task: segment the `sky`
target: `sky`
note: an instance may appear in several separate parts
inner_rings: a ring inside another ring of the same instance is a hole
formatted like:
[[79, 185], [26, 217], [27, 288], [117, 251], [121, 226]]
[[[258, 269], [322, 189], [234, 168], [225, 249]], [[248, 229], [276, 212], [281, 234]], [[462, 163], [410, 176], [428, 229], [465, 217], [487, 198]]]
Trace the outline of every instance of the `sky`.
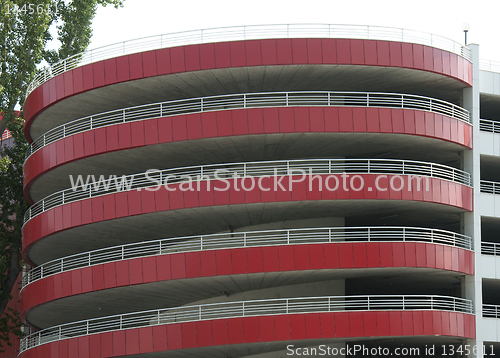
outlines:
[[125, 0], [123, 8], [116, 9], [111, 6], [99, 8], [93, 23], [93, 36], [90, 49], [137, 38], [168, 33], [217, 27], [266, 24], [314, 23], [372, 25], [402, 28], [427, 32], [446, 37], [461, 43], [465, 42], [462, 23], [469, 23], [468, 42], [480, 44], [480, 59], [500, 61], [500, 0], [478, 0], [474, 1], [452, 0], [419, 0], [415, 1], [401, 0], [346, 0], [342, 1], [336, 0], [323, 1], [319, 0], [296, 1], [266, 0], [239, 1], [213, 0], [209, 1], [187, 0], [182, 1], [162, 0]]

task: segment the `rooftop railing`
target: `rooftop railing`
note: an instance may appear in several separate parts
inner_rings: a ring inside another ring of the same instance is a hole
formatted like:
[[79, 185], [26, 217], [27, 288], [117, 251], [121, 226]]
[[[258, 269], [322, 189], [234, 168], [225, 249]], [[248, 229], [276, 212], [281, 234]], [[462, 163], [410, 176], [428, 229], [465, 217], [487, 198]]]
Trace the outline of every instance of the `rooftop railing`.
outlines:
[[488, 71], [493, 72], [500, 72], [500, 61], [482, 60], [479, 61], [479, 66], [480, 70]]
[[184, 45], [210, 43], [226, 41], [233, 41], [276, 38], [337, 38], [370, 39], [407, 42], [431, 46], [452, 52], [471, 61], [471, 50], [450, 39], [440, 36], [418, 31], [396, 28], [373, 26], [349, 25], [314, 24], [278, 24], [276, 25], [261, 25], [226, 27], [180, 32], [146, 37], [117, 43], [76, 54], [38, 72], [27, 88], [26, 97], [37, 87], [52, 78], [74, 68], [110, 58], [141, 52]]
[[272, 92], [237, 94], [178, 100], [131, 107], [106, 112], [78, 119], [51, 129], [35, 140], [28, 148], [26, 154], [26, 160], [35, 152], [43, 147], [68, 136], [98, 128], [123, 123], [175, 115], [230, 109], [237, 109], [265, 107], [309, 106], [340, 106], [381, 107], [413, 109], [429, 111], [455, 118], [470, 124], [471, 120], [469, 111], [451, 103], [437, 99], [421, 96], [405, 94], [370, 92], [326, 92]]
[[446, 245], [473, 250], [473, 242], [470, 237], [453, 232], [443, 230], [415, 227], [385, 227], [338, 227], [256, 231], [227, 233], [173, 238], [149, 241], [117, 246], [77, 254], [50, 261], [34, 268], [24, 274], [22, 284], [23, 288], [34, 281], [59, 273], [114, 261], [143, 257], [186, 252], [222, 249], [251, 247], [326, 243], [339, 242], [390, 242], [397, 241], [426, 242]]
[[474, 314], [473, 304], [471, 300], [447, 296], [415, 295], [398, 296], [394, 295], [380, 296], [337, 296], [272, 299], [218, 303], [188, 306], [148, 311], [111, 316], [65, 324], [38, 331], [20, 340], [20, 353], [34, 347], [51, 342], [76, 337], [105, 332], [176, 323], [229, 318], [275, 315], [346, 311], [377, 311], [400, 310], [441, 310]]
[[59, 191], [40, 200], [31, 206], [24, 215], [24, 223], [40, 213], [61, 205], [85, 199], [123, 191], [136, 190], [153, 187], [157, 190], [162, 185], [186, 182], [188, 177], [193, 181], [200, 180], [204, 181], [213, 180], [229, 179], [236, 175], [240, 177], [248, 177], [304, 175], [355, 173], [363, 173], [394, 175], [403, 175], [424, 176], [448, 180], [468, 186], [472, 185], [471, 175], [465, 171], [444, 165], [427, 162], [389, 159], [308, 159], [306, 160], [287, 160], [205, 165], [162, 170], [150, 170], [144, 173], [106, 179], [102, 181], [97, 180], [86, 185]]

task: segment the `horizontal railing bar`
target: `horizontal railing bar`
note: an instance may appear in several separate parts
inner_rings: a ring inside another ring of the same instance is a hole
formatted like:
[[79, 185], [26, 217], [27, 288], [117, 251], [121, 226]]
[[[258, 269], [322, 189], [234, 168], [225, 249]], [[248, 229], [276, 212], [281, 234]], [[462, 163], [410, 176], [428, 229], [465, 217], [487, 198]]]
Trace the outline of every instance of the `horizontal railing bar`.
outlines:
[[20, 352], [44, 344], [55, 341], [97, 333], [149, 326], [163, 325], [175, 323], [239, 317], [318, 312], [344, 311], [419, 310], [441, 310], [474, 314], [473, 301], [466, 299], [448, 296], [426, 295], [409, 295], [405, 296], [393, 295], [381, 295], [379, 296], [330, 296], [270, 299], [204, 304], [138, 312], [92, 319], [65, 324], [37, 331], [21, 339]]
[[[430, 177], [453, 181], [471, 187], [472, 181], [470, 173], [449, 166], [433, 163], [407, 160], [385, 159], [309, 159], [307, 160], [273, 161], [232, 163], [228, 164], [217, 164], [169, 169], [141, 173], [119, 177], [114, 181], [110, 179], [106, 187], [102, 182], [97, 189], [95, 183], [91, 183], [87, 188], [79, 187], [62, 190], [54, 193], [33, 204], [26, 212], [24, 218], [24, 224], [35, 216], [45, 211], [64, 204], [98, 196], [129, 190], [133, 190], [158, 186], [154, 183], [162, 183], [169, 177], [169, 184], [179, 183], [186, 180], [187, 175], [194, 179], [198, 178], [216, 180], [216, 173], [220, 179], [229, 178], [236, 173], [241, 177], [250, 175], [254, 177], [264, 176], [299, 175], [298, 170], [303, 170], [307, 175], [353, 173], [366, 173], [392, 175], [409, 175]], [[130, 183], [129, 188], [124, 188], [118, 184]], [[223, 171], [231, 175], [225, 177]]]
[[173, 33], [140, 38], [113, 44], [79, 53], [58, 62], [39, 71], [27, 88], [26, 97], [37, 87], [54, 77], [77, 67], [111, 58], [139, 52], [183, 45], [198, 44], [226, 41], [278, 38], [347, 38], [398, 41], [421, 44], [452, 52], [470, 61], [472, 60], [471, 50], [452, 40], [441, 36], [423, 32], [398, 28], [374, 26], [318, 24], [274, 24], [272, 25], [258, 25], [214, 28]]
[[427, 242], [446, 245], [473, 250], [473, 242], [470, 237], [460, 234], [444, 230], [415, 227], [333, 227], [237, 232], [172, 238], [122, 245], [76, 254], [47, 262], [24, 273], [22, 288], [40, 279], [62, 272], [109, 262], [134, 258], [184, 252], [246, 247], [284, 245], [309, 244], [335, 242], [373, 241], [377, 242], [388, 241], [410, 241]]
[[371, 92], [266, 92], [262, 93], [250, 93], [214, 96], [170, 101], [131, 107], [101, 113], [77, 119], [54, 128], [48, 131], [34, 140], [26, 150], [25, 161], [38, 150], [63, 138], [94, 129], [126, 122], [143, 120], [166, 116], [230, 109], [281, 106], [355, 106], [401, 108], [425, 110], [449, 116], [470, 124], [471, 120], [469, 111], [451, 103], [436, 99], [417, 95]]
[[490, 60], [480, 59], [479, 64], [479, 69], [481, 70], [493, 72], [500, 72], [500, 61], [494, 61]]
[[480, 119], [479, 123], [480, 127], [480, 131], [488, 132], [493, 133], [500, 133], [500, 122], [498, 121], [484, 119]]
[[500, 194], [500, 182], [491, 181], [485, 180], [481, 180], [480, 183], [480, 192], [484, 193], [493, 194], [497, 195]]

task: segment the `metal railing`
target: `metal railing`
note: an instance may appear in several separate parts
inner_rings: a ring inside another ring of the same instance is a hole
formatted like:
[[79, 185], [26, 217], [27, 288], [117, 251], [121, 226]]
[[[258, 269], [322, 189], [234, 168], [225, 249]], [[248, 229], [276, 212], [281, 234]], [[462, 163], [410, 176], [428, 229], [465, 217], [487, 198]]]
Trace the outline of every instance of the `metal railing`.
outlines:
[[500, 133], [500, 122], [498, 121], [488, 120], [484, 119], [480, 119], [479, 123], [480, 125], [480, 131], [488, 132], [493, 133]]
[[479, 69], [481, 70], [493, 72], [500, 72], [500, 61], [495, 61], [479, 59]]
[[493, 194], [500, 194], [500, 182], [489, 181], [485, 180], [481, 180], [480, 183], [480, 192], [484, 193]]
[[339, 296], [311, 297], [280, 299], [271, 299], [205, 304], [139, 312], [105, 317], [65, 324], [41, 330], [31, 334], [21, 340], [20, 347], [20, 352], [47, 343], [60, 340], [104, 332], [175, 323], [238, 317], [246, 317], [272, 315], [346, 311], [377, 311], [400, 310], [441, 310], [466, 313], [470, 314], [474, 313], [473, 304], [471, 300], [447, 296], [423, 295], [383, 295], [378, 296]]
[[276, 24], [274, 25], [257, 25], [213, 28], [173, 33], [146, 37], [117, 43], [76, 54], [40, 71], [29, 85], [27, 89], [26, 97], [36, 88], [53, 77], [77, 67], [103, 60], [124, 55], [158, 49], [185, 45], [232, 41], [277, 38], [343, 38], [397, 41], [413, 43], [431, 46], [455, 53], [471, 61], [471, 50], [450, 39], [437, 35], [418, 31], [396, 28], [373, 26], [350, 25], [314, 24]]
[[489, 318], [500, 318], [500, 307], [499, 305], [483, 304], [482, 307], [482, 317]]
[[180, 237], [127, 244], [76, 254], [47, 262], [30, 270], [23, 275], [22, 288], [35, 281], [58, 273], [104, 263], [141, 257], [196, 251], [263, 246], [270, 246], [343, 242], [365, 242], [398, 241], [427, 242], [452, 246], [473, 250], [473, 242], [471, 238], [458, 233], [437, 229], [414, 227], [328, 227], [326, 228], [315, 228], [237, 232], [196, 236]]
[[235, 174], [241, 177], [280, 176], [355, 173], [364, 173], [398, 175], [410, 175], [431, 177], [453, 181], [468, 186], [472, 185], [471, 175], [465, 171], [444, 165], [427, 162], [389, 159], [308, 159], [306, 160], [287, 160], [205, 165], [161, 170], [149, 170], [148, 172], [112, 178], [106, 179], [106, 184], [97, 180], [84, 187], [77, 187], [56, 192], [38, 201], [27, 210], [24, 216], [24, 223], [39, 214], [60, 205], [85, 199], [123, 191], [137, 190], [154, 187], [156, 191], [161, 184], [172, 184], [186, 182], [188, 176], [194, 181], [202, 179], [203, 181], [233, 178]]
[[481, 242], [481, 254], [489, 255], [493, 255], [497, 256], [500, 255], [500, 243], [488, 242]]
[[65, 137], [86, 131], [107, 126], [123, 123], [167, 116], [220, 110], [264, 107], [309, 106], [351, 106], [400, 108], [424, 110], [449, 116], [458, 119], [467, 123], [471, 123], [469, 111], [451, 103], [437, 99], [421, 96], [405, 94], [371, 92], [339, 92], [311, 91], [309, 92], [271, 92], [224, 95], [190, 99], [177, 100], [137, 106], [101, 113], [75, 120], [51, 129], [36, 139], [28, 148], [26, 154], [26, 159], [39, 149]]

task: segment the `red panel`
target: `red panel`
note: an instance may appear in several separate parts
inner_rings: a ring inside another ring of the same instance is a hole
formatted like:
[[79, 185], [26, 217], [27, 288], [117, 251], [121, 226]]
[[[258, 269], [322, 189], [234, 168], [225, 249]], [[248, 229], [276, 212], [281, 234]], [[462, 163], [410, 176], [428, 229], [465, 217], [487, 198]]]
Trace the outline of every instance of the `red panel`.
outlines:
[[117, 82], [117, 67], [116, 60], [117, 59], [113, 58], [104, 61], [104, 65], [105, 83], [109, 85]]
[[135, 79], [139, 79], [144, 77], [143, 70], [142, 54], [140, 53], [136, 53], [138, 54], [133, 54], [129, 55], [130, 73], [130, 78], [131, 80]]
[[413, 44], [407, 43], [403, 43], [401, 44], [402, 48], [402, 66], [405, 67], [412, 68], [413, 66]]
[[413, 67], [417, 69], [423, 69], [424, 67], [424, 54], [423, 45], [413, 44]]
[[381, 66], [390, 66], [389, 41], [377, 41], [377, 51], [378, 65]]
[[265, 133], [279, 133], [279, 113], [277, 108], [265, 108], [261, 111], [263, 111], [263, 117], [264, 129]]
[[170, 49], [168, 48], [166, 49], [158, 50], [156, 51], [157, 71], [158, 75], [163, 75], [171, 73], [170, 56]]
[[198, 347], [212, 346], [213, 345], [212, 336], [213, 338], [212, 325], [211, 321], [199, 321], [201, 322], [196, 322], [197, 331]]
[[240, 344], [244, 342], [243, 335], [243, 318], [229, 318], [227, 321], [227, 330], [228, 334], [229, 344]]
[[125, 331], [126, 353], [128, 355], [136, 354], [140, 353], [139, 344], [139, 330], [137, 329], [129, 329]]
[[231, 68], [232, 67], [239, 67], [246, 66], [246, 58], [245, 43], [242, 41], [235, 41], [230, 43]]
[[308, 63], [311, 64], [321, 64], [323, 60], [322, 59], [322, 48], [321, 39], [311, 38], [312, 39], [307, 39], [307, 47]]
[[130, 79], [130, 73], [129, 56], [124, 56], [116, 58], [117, 78], [117, 80], [120, 82], [126, 81]]
[[146, 258], [142, 258], [142, 262], [143, 274], [144, 283], [153, 282], [157, 281], [157, 276], [156, 272], [157, 268], [156, 261], [156, 257], [144, 257]]
[[104, 333], [100, 334], [101, 338], [101, 357], [112, 357], [113, 355], [113, 333], [111, 332], [106, 332], [108, 333]]
[[349, 313], [347, 312], [336, 312], [335, 315], [336, 337], [350, 337], [349, 328]]
[[230, 59], [230, 54], [229, 43], [227, 42], [218, 42], [220, 43], [215, 43], [215, 60], [216, 68], [227, 68], [231, 66]]
[[167, 339], [167, 326], [154, 326], [153, 329], [153, 343], [154, 347], [153, 347], [155, 352], [165, 351], [171, 347], [168, 346]]
[[305, 318], [306, 338], [309, 339], [316, 339], [321, 338], [320, 314], [316, 313], [314, 314], [310, 313], [312, 314], [305, 314]]
[[423, 325], [424, 335], [432, 335], [434, 334], [433, 323], [433, 312], [431, 311], [423, 311]]
[[365, 40], [363, 41], [364, 47], [364, 54], [365, 60], [364, 60], [366, 65], [377, 65], [377, 41], [369, 40]]
[[441, 335], [442, 333], [442, 326], [443, 328], [442, 321], [442, 312], [438, 312], [434, 311], [432, 312], [433, 322], [433, 334], [436, 335]]
[[117, 286], [124, 286], [129, 285], [130, 281], [129, 280], [129, 268], [128, 261], [117, 261], [116, 264], [116, 282]]
[[[293, 249], [294, 253], [293, 255], [295, 264], [294, 270], [309, 270], [310, 266], [309, 251], [308, 245], [295, 245]], [[321, 266], [323, 266], [322, 263], [323, 259], [321, 256]]]
[[101, 357], [101, 335], [99, 334], [89, 335], [89, 356], [92, 357]]
[[392, 133], [393, 129], [392, 124], [392, 110], [388, 108], [380, 108], [379, 111], [379, 115], [380, 115], [379, 119], [380, 123], [380, 132], [385, 133]]
[[444, 247], [441, 245], [435, 245], [436, 255], [436, 263], [435, 267], [439, 269], [444, 269]]
[[243, 248], [238, 248], [240, 249], [233, 249], [229, 251], [231, 251], [232, 259], [233, 274], [241, 274], [246, 273], [248, 272], [247, 263], [248, 263], [247, 256], [247, 249]]
[[[68, 344], [69, 350], [68, 348], [69, 356], [70, 357], [75, 357], [79, 356], [79, 342], [78, 338], [68, 339]], [[51, 346], [46, 346], [49, 347]]]
[[139, 348], [140, 348], [139, 352], [142, 353], [149, 353], [154, 351], [153, 344], [153, 328], [151, 327], [143, 327], [138, 330], [139, 332]]
[[442, 72], [443, 70], [443, 61], [442, 57], [443, 51], [439, 49], [435, 48], [433, 49], [434, 65], [434, 71], [437, 72]]
[[63, 74], [64, 78], [64, 94], [65, 96], [69, 96], [73, 95], [74, 91], [73, 82], [73, 71], [68, 71]]
[[266, 40], [261, 40], [262, 58], [262, 64], [266, 66], [267, 65], [277, 65], [277, 55], [276, 40], [272, 39], [264, 39]]
[[290, 39], [277, 39], [276, 41], [277, 53], [277, 58], [278, 64], [282, 65], [291, 64], [292, 62], [292, 40]]
[[106, 128], [99, 128], [95, 130], [94, 129], [95, 145], [95, 150], [96, 154], [106, 152], [107, 148], [106, 147]]
[[371, 242], [367, 242], [366, 245], [367, 263], [367, 267], [374, 268], [379, 267], [381, 266], [380, 259], [380, 247], [379, 243]]
[[356, 107], [352, 109], [353, 117], [353, 131], [356, 132], [366, 132], [367, 130], [367, 124], [366, 109], [364, 108], [360, 108]]
[[392, 245], [393, 254], [394, 266], [397, 267], [405, 267], [405, 244], [401, 242], [393, 242]]
[[328, 312], [326, 313], [320, 313], [321, 331], [321, 338], [333, 338], [336, 336], [335, 325], [335, 313], [333, 312]]
[[258, 318], [258, 323], [259, 325], [258, 330], [260, 337], [260, 341], [263, 342], [274, 341], [275, 339], [275, 328], [274, 317], [272, 316], [264, 316]]
[[428, 46], [423, 46], [424, 58], [424, 69], [427, 70], [431, 71], [435, 68], [434, 67], [433, 48]]
[[390, 312], [389, 312], [390, 332], [391, 336], [401, 336], [402, 334], [402, 325], [401, 312], [399, 311], [392, 311]]
[[141, 196], [141, 212], [144, 213], [148, 213], [156, 211], [155, 206], [155, 192], [146, 190], [141, 190], [140, 194]]
[[290, 271], [294, 270], [294, 251], [293, 246], [278, 246], [280, 271]]
[[413, 329], [414, 325], [413, 318], [413, 312], [409, 311], [403, 311], [401, 312], [402, 326], [402, 334], [405, 336], [410, 336], [414, 335], [414, 331]]
[[305, 325], [305, 318], [303, 314], [297, 314], [293, 315], [290, 315], [290, 323], [291, 339], [293, 340], [304, 339], [306, 338]]
[[337, 51], [337, 56], [338, 64], [351, 64], [351, 57], [350, 40], [346, 39], [337, 39], [336, 43]]
[[181, 323], [182, 339], [182, 348], [184, 349], [189, 348], [193, 348], [197, 347], [197, 337], [196, 322], [188, 322], [184, 323]]
[[93, 65], [94, 87], [97, 88], [105, 85], [104, 68], [104, 63], [105, 62], [101, 61], [93, 64]]
[[200, 253], [198, 252], [186, 252], [185, 255], [186, 277], [189, 278], [196, 277], [200, 277], [201, 275]]
[[125, 123], [117, 126], [118, 128], [118, 136], [119, 142], [118, 140], [119, 148], [121, 149], [126, 148], [130, 148], [132, 143], [131, 142], [131, 127], [130, 123]]
[[223, 319], [219, 320], [216, 320], [212, 321], [213, 339], [213, 344], [216, 345], [227, 345], [228, 343], [228, 329], [227, 320]]
[[114, 194], [110, 194], [108, 195], [102, 196], [103, 210], [103, 219], [106, 220], [114, 219], [116, 217], [115, 204], [115, 196]]
[[152, 77], [157, 75], [156, 58], [156, 51], [150, 51], [146, 52], [142, 52], [142, 63], [144, 70], [144, 77]]
[[343, 243], [339, 244], [339, 267], [342, 268], [352, 268], [354, 267], [353, 258], [353, 249], [352, 244], [348, 243]]
[[247, 66], [255, 66], [262, 65], [261, 44], [260, 40], [253, 40], [251, 41], [247, 41], [245, 42], [247, 58]]
[[393, 41], [389, 42], [390, 54], [390, 60], [391, 66], [400, 67], [402, 67], [402, 50], [401, 43], [399, 42], [391, 42]]
[[294, 113], [294, 109], [292, 108], [280, 108], [278, 109], [279, 121], [279, 129], [280, 133], [291, 133], [295, 132], [295, 122], [296, 121], [297, 121], [296, 115]]
[[[116, 126], [109, 126], [111, 127], [106, 127], [106, 141], [107, 151], [110, 151], [118, 149], [118, 127]], [[75, 155], [76, 157], [76, 153], [75, 151]]]
[[[82, 278], [81, 274], [82, 274], [81, 270], [72, 270], [71, 273], [71, 295], [81, 294], [82, 290]], [[42, 287], [46, 287], [45, 285]], [[46, 296], [45, 294], [42, 296]]]
[[247, 250], [248, 264], [248, 272], [250, 273], [263, 272], [264, 268], [263, 263], [263, 249], [261, 248], [256, 247], [254, 248], [248, 248]]
[[116, 266], [114, 262], [110, 263], [107, 263], [103, 265], [104, 275], [104, 284], [105, 288], [115, 287], [117, 282], [116, 275]]
[[131, 285], [144, 283], [143, 282], [143, 273], [142, 260], [139, 258], [135, 258], [137, 259], [133, 259], [129, 260], [130, 283]]
[[363, 331], [363, 335], [366, 337], [373, 337], [377, 336], [377, 312], [371, 312], [367, 311], [369, 312], [364, 312], [362, 313], [363, 317], [362, 321]]
[[407, 242], [404, 244], [405, 258], [405, 263], [406, 267], [415, 267], [417, 266], [416, 259], [416, 243], [411, 242]]
[[[83, 134], [84, 142], [84, 150], [85, 156], [89, 156], [95, 153], [94, 138], [94, 134], [93, 130], [88, 132], [84, 132]], [[53, 166], [53, 164], [50, 165]]]
[[147, 145], [156, 144], [159, 142], [158, 137], [158, 120], [156, 119], [152, 119], [144, 121], [144, 125], [145, 143]]
[[377, 326], [378, 336], [381, 337], [387, 337], [391, 335], [391, 330], [389, 316], [389, 312], [377, 312]]
[[201, 69], [200, 60], [200, 56], [199, 47], [198, 45], [194, 45], [192, 46], [186, 46], [185, 49], [185, 53], [186, 71], [196, 71]]
[[279, 271], [279, 266], [278, 251], [277, 247], [263, 247], [263, 255], [264, 271], [267, 272], [272, 272]]
[[[168, 325], [167, 326], [167, 332], [168, 350], [182, 349], [182, 337], [181, 324], [170, 324]], [[156, 350], [156, 345], [155, 348]]]
[[353, 243], [352, 245], [353, 253], [354, 267], [357, 268], [366, 268], [367, 266], [367, 250], [366, 243]]
[[205, 277], [208, 276], [216, 276], [216, 272], [215, 251], [203, 251], [200, 253], [201, 269], [201, 276]]
[[291, 335], [290, 328], [290, 316], [288, 315], [278, 315], [274, 317], [275, 325], [275, 329], [276, 341], [283, 341], [290, 340]]
[[380, 255], [381, 267], [392, 267], [394, 266], [393, 259], [393, 253], [392, 244], [389, 242], [382, 242], [378, 245], [380, 245]]
[[258, 317], [245, 317], [247, 318], [243, 318], [244, 334], [244, 338], [246, 343], [250, 343], [259, 342], [259, 321]]
[[82, 292], [88, 292], [92, 291], [93, 287], [92, 286], [92, 268], [88, 267], [81, 269], [82, 285]]
[[[70, 358], [69, 353], [69, 340], [63, 340], [59, 342], [59, 358]], [[35, 358], [39, 358], [34, 355], [31, 357]], [[105, 357], [103, 353], [102, 357]], [[32, 351], [35, 352], [37, 351]]]
[[339, 110], [339, 131], [342, 132], [352, 132], [353, 130], [353, 113], [352, 108], [347, 107], [341, 107], [337, 110]]
[[131, 122], [131, 146], [134, 147], [143, 146], [145, 143], [144, 125], [144, 121], [138, 121], [134, 122]]
[[[91, 64], [82, 67], [83, 75], [83, 90], [86, 91], [91, 89], [94, 87], [93, 80], [93, 67]], [[53, 80], [48, 80], [48, 85], [50, 86]], [[50, 102], [53, 102], [52, 98]], [[45, 95], [44, 98], [45, 100]]]
[[307, 64], [307, 40], [305, 39], [292, 39], [292, 50], [293, 64]]
[[449, 335], [453, 336], [457, 336], [458, 334], [458, 321], [457, 323], [458, 316], [457, 318], [458, 314], [457, 312], [447, 312], [449, 315], [449, 326], [448, 324], [449, 330]]
[[217, 276], [218, 275], [228, 275], [232, 274], [232, 273], [231, 250], [220, 250], [216, 252]]
[[[325, 244], [323, 245], [324, 249], [325, 263], [325, 268], [330, 269], [335, 268], [339, 268], [339, 244]], [[341, 244], [344, 245], [346, 244]], [[347, 244], [350, 245], [352, 244]]]
[[363, 319], [363, 312], [349, 312], [350, 337], [362, 337], [363, 335], [363, 328], [364, 324]]

